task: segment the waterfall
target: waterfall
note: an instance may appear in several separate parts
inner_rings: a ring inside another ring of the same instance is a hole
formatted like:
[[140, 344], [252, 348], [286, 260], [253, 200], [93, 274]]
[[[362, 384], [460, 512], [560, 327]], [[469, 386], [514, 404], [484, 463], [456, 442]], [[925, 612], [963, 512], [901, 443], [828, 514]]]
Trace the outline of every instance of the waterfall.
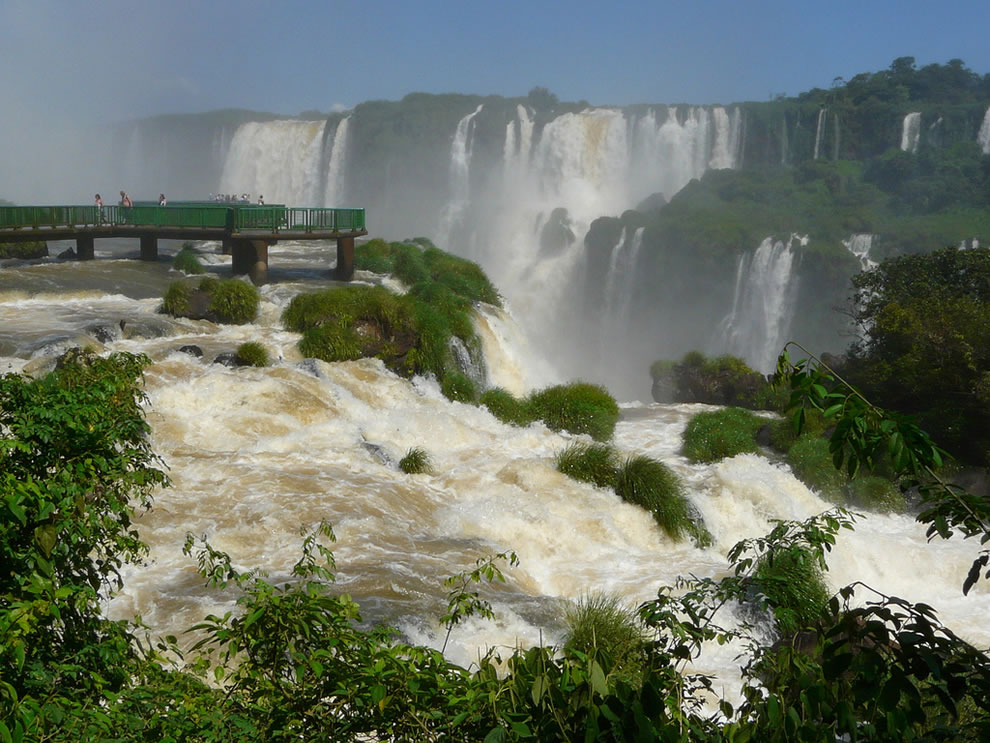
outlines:
[[351, 116], [347, 116], [339, 122], [334, 134], [327, 170], [324, 205], [328, 207], [339, 207], [344, 197], [347, 156], [348, 128]]
[[823, 107], [819, 111], [817, 120], [813, 159], [819, 159], [822, 140], [824, 135], [824, 123], [826, 120], [826, 116], [827, 108]]
[[451, 147], [449, 173], [450, 199], [440, 215], [437, 238], [439, 246], [448, 250], [451, 233], [461, 219], [470, 199], [470, 163], [472, 151], [473, 120], [482, 110], [483, 106], [479, 105], [472, 113], [465, 116], [458, 123]]
[[980, 147], [983, 154], [990, 154], [990, 107], [988, 107], [977, 136], [977, 142]]
[[735, 108], [730, 116], [721, 105], [713, 108], [711, 113], [715, 127], [715, 138], [711, 157], [708, 164], [711, 169], [727, 169], [737, 167], [741, 145], [741, 113]]
[[902, 126], [902, 134], [901, 138], [900, 149], [907, 152], [916, 153], [919, 144], [921, 129], [921, 112], [912, 112], [905, 115]]
[[862, 272], [871, 270], [877, 266], [878, 262], [871, 259], [869, 255], [872, 248], [873, 235], [868, 233], [852, 234], [848, 240], [843, 240], [842, 244], [859, 260]]
[[791, 235], [786, 242], [767, 237], [753, 253], [741, 256], [738, 263], [735, 290], [731, 310], [721, 323], [714, 345], [715, 352], [732, 354], [744, 358], [753, 369], [766, 373], [771, 371], [789, 330], [797, 295], [797, 283], [793, 276], [796, 253], [794, 243], [805, 246], [808, 238]]
[[252, 122], [239, 125], [230, 145], [220, 181], [220, 191], [224, 193], [264, 194], [267, 203], [281, 203], [300, 206], [316, 205], [319, 199], [322, 176], [321, 151], [325, 122], [286, 120], [261, 123]]

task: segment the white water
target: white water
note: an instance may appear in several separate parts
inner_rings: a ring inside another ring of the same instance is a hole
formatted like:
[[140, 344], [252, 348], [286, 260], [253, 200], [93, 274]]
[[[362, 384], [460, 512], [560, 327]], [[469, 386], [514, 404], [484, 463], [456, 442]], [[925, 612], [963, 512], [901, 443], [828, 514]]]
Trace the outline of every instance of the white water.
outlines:
[[[558, 641], [562, 628], [561, 604], [597, 590], [615, 593], [634, 606], [680, 575], [719, 576], [727, 569], [724, 555], [737, 540], [769, 532], [772, 518], [804, 519], [829, 507], [783, 468], [757, 455], [742, 455], [712, 466], [691, 464], [680, 455], [681, 435], [690, 417], [708, 406], [625, 404], [614, 442], [624, 454], [643, 454], [663, 460], [683, 478], [689, 496], [716, 539], [709, 550], [671, 542], [644, 511], [621, 502], [613, 493], [570, 480], [554, 470], [552, 457], [576, 438], [551, 432], [539, 423], [520, 429], [501, 424], [484, 409], [447, 401], [430, 379], [401, 380], [374, 360], [332, 364], [299, 361], [295, 334], [280, 329], [278, 316], [293, 294], [323, 285], [321, 247], [281, 243], [271, 248], [272, 267], [289, 264], [302, 279], [264, 287], [260, 319], [244, 327], [174, 320], [156, 314], [160, 291], [171, 277], [168, 266], [104, 258], [85, 264], [45, 264], [0, 270], [0, 360], [0, 369], [20, 369], [30, 357], [55, 352], [99, 325], [115, 329], [122, 318], [126, 329], [106, 349], [147, 353], [155, 362], [146, 375], [153, 449], [164, 457], [174, 486], [157, 494], [155, 507], [136, 522], [152, 549], [148, 565], [126, 569], [124, 592], [109, 605], [113, 617], [141, 614], [154, 633], [178, 633], [208, 613], [233, 609], [233, 599], [204, 589], [193, 560], [180, 554], [185, 534], [205, 535], [242, 568], [264, 568], [276, 582], [285, 578], [298, 556], [299, 533], [326, 518], [334, 524], [340, 589], [356, 597], [367, 620], [395, 623], [409, 639], [439, 647], [443, 640], [444, 577], [472, 566], [478, 557], [513, 548], [522, 564], [508, 573], [508, 585], [489, 594], [497, 613], [496, 621], [472, 621], [455, 628], [450, 658], [467, 665], [483, 647]], [[883, 590], [934, 605], [949, 626], [981, 647], [990, 644], [990, 594], [983, 584], [964, 599], [959, 586], [977, 546], [959, 541], [926, 543], [922, 528], [905, 516], [871, 516], [842, 538], [830, 559], [833, 586], [860, 579]], [[477, 319], [492, 382], [519, 394], [557, 380], [538, 349], [528, 345], [509, 313], [481, 306]], [[266, 369], [228, 369], [208, 360], [248, 340], [260, 341], [279, 362]], [[711, 647], [697, 667], [722, 677], [731, 696], [739, 649]], [[400, 473], [393, 464], [412, 446], [425, 446], [435, 462], [436, 474], [411, 476]], [[204, 349], [203, 360], [176, 351], [190, 342]], [[212, 270], [224, 274], [229, 259], [211, 253]]]
[[988, 107], [977, 136], [977, 142], [980, 147], [983, 154], [990, 154], [990, 107]]
[[851, 235], [849, 239], [842, 241], [842, 244], [859, 260], [862, 272], [871, 270], [877, 266], [878, 262], [870, 258], [870, 252], [872, 248], [873, 235], [869, 233], [857, 233]]
[[451, 147], [449, 172], [450, 200], [442, 210], [437, 231], [437, 242], [441, 245], [448, 245], [452, 228], [462, 219], [464, 210], [470, 201], [470, 167], [472, 148], [473, 120], [482, 111], [483, 105], [479, 105], [474, 111], [461, 119], [457, 126]]
[[802, 246], [807, 244], [807, 238], [791, 235], [786, 242], [768, 236], [752, 254], [746, 253], [739, 257], [732, 308], [722, 323], [714, 343], [715, 347], [744, 358], [752, 368], [765, 373], [772, 371], [778, 354], [786, 340], [798, 292], [797, 282], [793, 278], [796, 254], [796, 243]]
[[826, 120], [827, 108], [824, 107], [819, 110], [816, 127], [816, 131], [813, 156], [815, 160], [819, 159], [820, 155], [821, 144], [824, 136], [824, 128]]
[[241, 125], [237, 130], [231, 143], [220, 180], [220, 193], [264, 195], [266, 203], [281, 203], [291, 205], [314, 205], [319, 201], [322, 173], [321, 151], [325, 121], [302, 121], [287, 120], [262, 123], [251, 122]]
[[921, 112], [912, 112], [905, 115], [902, 126], [902, 133], [900, 147], [901, 150], [913, 153], [916, 152], [920, 141], [921, 125]]
[[345, 193], [348, 134], [349, 123], [351, 117], [347, 116], [339, 122], [335, 131], [327, 169], [326, 188], [324, 203], [326, 207], [339, 207], [344, 205]]

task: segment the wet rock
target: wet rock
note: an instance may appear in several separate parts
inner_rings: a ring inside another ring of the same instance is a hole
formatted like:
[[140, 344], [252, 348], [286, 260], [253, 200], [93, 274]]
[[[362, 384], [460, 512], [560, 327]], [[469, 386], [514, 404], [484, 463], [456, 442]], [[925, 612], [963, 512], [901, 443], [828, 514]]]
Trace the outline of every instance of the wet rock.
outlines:
[[55, 369], [55, 357], [48, 356], [28, 361], [22, 368], [20, 372], [34, 379], [41, 378]]
[[181, 346], [178, 350], [179, 352], [188, 354], [197, 358], [203, 358], [203, 351], [198, 345], [190, 345]]
[[217, 355], [214, 359], [212, 363], [222, 365], [227, 367], [234, 368], [241, 366], [241, 364], [235, 352], [226, 352]]
[[171, 333], [171, 328], [167, 323], [144, 320], [130, 320], [122, 327], [122, 334], [125, 339], [152, 339], [166, 336]]
[[86, 332], [99, 342], [105, 345], [117, 340], [120, 334], [120, 330], [115, 326], [99, 325], [88, 328]]
[[362, 443], [365, 449], [376, 459], [384, 465], [393, 468], [397, 468], [398, 464], [383, 446], [371, 442], [363, 441]]
[[567, 208], [558, 207], [552, 211], [547, 221], [542, 228], [540, 237], [541, 255], [545, 257], [556, 255], [562, 252], [576, 240]]
[[448, 343], [451, 352], [459, 371], [469, 378], [477, 388], [484, 390], [487, 386], [487, 371], [483, 355], [479, 349], [474, 352], [466, 346], [462, 339], [456, 336], [451, 336]]
[[58, 254], [57, 258], [61, 260], [73, 260], [77, 259], [77, 255], [74, 249], [70, 247]]
[[666, 205], [667, 201], [663, 193], [659, 192], [656, 192], [647, 197], [636, 206], [636, 211], [643, 212], [648, 212], [658, 210]]

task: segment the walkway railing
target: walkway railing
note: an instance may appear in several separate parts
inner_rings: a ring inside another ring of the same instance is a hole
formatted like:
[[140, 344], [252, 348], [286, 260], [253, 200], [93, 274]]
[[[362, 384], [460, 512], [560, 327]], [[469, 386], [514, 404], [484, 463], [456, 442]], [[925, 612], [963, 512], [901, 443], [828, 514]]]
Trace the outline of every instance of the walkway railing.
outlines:
[[116, 226], [212, 228], [242, 231], [266, 231], [276, 233], [281, 231], [318, 232], [360, 231], [366, 228], [364, 209], [298, 208], [281, 205], [235, 205], [218, 203], [193, 205], [185, 204], [164, 206], [139, 204], [131, 207], [107, 206], [0, 206], [0, 229], [26, 229]]

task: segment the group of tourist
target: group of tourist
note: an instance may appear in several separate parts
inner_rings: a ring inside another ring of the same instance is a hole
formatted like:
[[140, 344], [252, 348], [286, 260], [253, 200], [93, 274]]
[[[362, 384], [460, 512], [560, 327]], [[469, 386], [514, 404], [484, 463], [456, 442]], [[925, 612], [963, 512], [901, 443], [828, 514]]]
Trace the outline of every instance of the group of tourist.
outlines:
[[[251, 200], [250, 194], [246, 193], [243, 193], [238, 196], [237, 194], [224, 194], [220, 193], [216, 194], [211, 193], [209, 200], [212, 201], [227, 203], [234, 202], [250, 202]], [[263, 195], [259, 195], [257, 203], [260, 205], [264, 205], [264, 199]]]

